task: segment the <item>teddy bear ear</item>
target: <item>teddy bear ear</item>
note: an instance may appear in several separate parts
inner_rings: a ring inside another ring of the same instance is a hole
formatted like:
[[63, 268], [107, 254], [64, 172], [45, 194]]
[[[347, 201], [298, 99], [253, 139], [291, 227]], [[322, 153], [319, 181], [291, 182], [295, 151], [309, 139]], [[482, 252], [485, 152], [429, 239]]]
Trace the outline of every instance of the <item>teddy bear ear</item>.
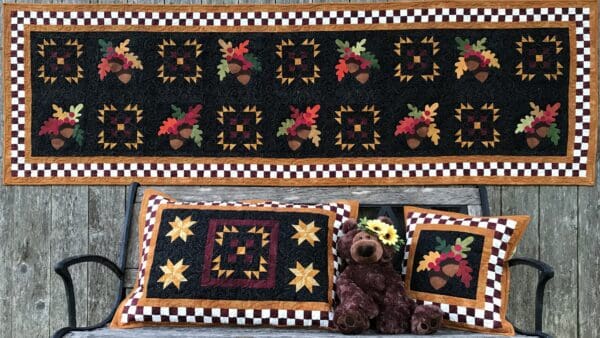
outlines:
[[344, 234], [346, 234], [351, 231], [357, 228], [357, 223], [355, 219], [350, 218], [345, 222], [342, 225], [342, 230]]
[[379, 216], [378, 219], [383, 222], [389, 225], [395, 226], [394, 225], [393, 221], [388, 217], [386, 216]]

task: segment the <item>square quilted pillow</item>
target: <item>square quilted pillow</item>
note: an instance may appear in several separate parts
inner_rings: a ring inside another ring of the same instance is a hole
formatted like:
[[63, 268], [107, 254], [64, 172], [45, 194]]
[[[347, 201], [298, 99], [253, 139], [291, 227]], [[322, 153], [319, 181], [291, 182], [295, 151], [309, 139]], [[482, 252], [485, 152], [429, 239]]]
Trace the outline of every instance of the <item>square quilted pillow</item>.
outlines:
[[464, 329], [471, 331], [509, 335], [514, 335], [514, 328], [505, 318], [507, 307], [510, 280], [508, 262], [529, 222], [529, 216], [475, 217], [463, 214], [411, 207], [405, 207], [406, 229], [406, 242], [403, 265], [407, 294], [421, 304], [432, 304], [440, 307], [444, 314], [444, 323], [446, 327]]
[[337, 234], [343, 222], [357, 214], [359, 204], [355, 201], [340, 201], [328, 204], [307, 205], [297, 204], [280, 204], [276, 202], [201, 202], [195, 203], [179, 202], [155, 190], [145, 190], [139, 218], [140, 260], [135, 288], [120, 305], [110, 327], [123, 328], [157, 325], [207, 325], [224, 324], [247, 325], [297, 326], [333, 328], [332, 302], [334, 297], [333, 285], [340, 264], [335, 249]]

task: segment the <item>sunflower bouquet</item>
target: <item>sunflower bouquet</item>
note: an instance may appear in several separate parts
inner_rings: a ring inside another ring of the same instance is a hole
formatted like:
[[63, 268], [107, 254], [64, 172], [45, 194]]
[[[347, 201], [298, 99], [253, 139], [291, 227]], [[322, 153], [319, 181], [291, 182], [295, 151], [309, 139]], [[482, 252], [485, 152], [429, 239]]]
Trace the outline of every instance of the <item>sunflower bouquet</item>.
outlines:
[[393, 225], [384, 222], [378, 219], [368, 219], [365, 217], [360, 219], [357, 225], [358, 229], [359, 229], [375, 236], [385, 245], [393, 247], [394, 251], [397, 252], [400, 250], [400, 246], [406, 242], [404, 240], [399, 238], [397, 231]]

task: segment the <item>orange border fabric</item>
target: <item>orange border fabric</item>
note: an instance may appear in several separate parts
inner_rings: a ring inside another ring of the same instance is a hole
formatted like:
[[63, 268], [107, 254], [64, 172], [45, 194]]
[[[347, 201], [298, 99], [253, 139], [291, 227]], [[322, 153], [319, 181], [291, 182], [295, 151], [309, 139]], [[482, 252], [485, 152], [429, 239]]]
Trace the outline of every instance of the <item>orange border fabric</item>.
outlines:
[[[156, 190], [148, 189], [144, 193], [139, 216], [139, 248], [140, 266], [133, 291], [123, 300], [113, 318], [111, 327], [126, 328], [159, 325], [210, 325], [223, 323], [223, 317], [228, 317], [226, 323], [248, 325], [290, 326], [301, 326], [318, 327], [331, 329], [334, 324], [329, 320], [333, 299], [333, 282], [339, 263], [334, 254], [335, 245], [334, 240], [341, 225], [347, 218], [355, 218], [358, 211], [358, 201], [343, 200], [321, 205], [302, 205], [280, 204], [276, 202], [241, 203], [233, 202], [214, 202], [180, 203]], [[238, 210], [284, 212], [315, 213], [328, 216], [329, 237], [327, 245], [331, 253], [328, 257], [328, 265], [330, 279], [328, 285], [329, 302], [242, 301], [209, 299], [164, 299], [148, 298], [146, 295], [149, 275], [148, 270], [152, 265], [161, 216], [164, 209], [227, 210]], [[176, 322], [160, 316], [166, 313], [180, 313], [185, 312], [188, 316], [180, 316]], [[307, 313], [309, 319], [308, 323], [295, 317], [298, 311]], [[292, 320], [295, 325], [289, 325], [288, 320]], [[267, 310], [268, 316], [264, 316], [263, 310]], [[286, 314], [282, 319], [281, 311]], [[156, 322], [156, 318], [160, 318], [161, 322]], [[216, 316], [213, 311], [220, 312]], [[294, 314], [290, 318], [289, 311]], [[150, 313], [156, 316], [152, 319]]]
[[[248, 5], [220, 6], [87, 5], [58, 5], [4, 4], [5, 50], [4, 76], [5, 92], [5, 149], [12, 149], [4, 159], [4, 179], [6, 184], [126, 184], [136, 180], [145, 184], [194, 185], [262, 185], [277, 186], [300, 185], [373, 185], [456, 184], [527, 184], [594, 185], [597, 135], [597, 66], [596, 53], [590, 53], [589, 68], [589, 108], [576, 107], [576, 80], [577, 56], [575, 48], [570, 51], [569, 94], [569, 115], [568, 156], [535, 158], [519, 156], [445, 156], [429, 158], [375, 158], [271, 159], [251, 157], [228, 158], [174, 158], [98, 157], [32, 157], [27, 118], [31, 113], [31, 80], [28, 76], [29, 57], [18, 58], [11, 38], [11, 16], [32, 11], [88, 11], [93, 14], [99, 11], [140, 12], [174, 12], [221, 13], [228, 16], [235, 12], [260, 12], [303, 11], [325, 13], [363, 13], [398, 13], [400, 19], [412, 13], [415, 22], [409, 25], [392, 22], [368, 24], [364, 23], [317, 25], [261, 25], [235, 26], [197, 25], [189, 27], [182, 25], [153, 26], [109, 25], [101, 28], [122, 31], [134, 30], [169, 31], [271, 31], [275, 29], [282, 32], [361, 29], [372, 30], [397, 28], [408, 29], [477, 27], [488, 28], [549, 27], [570, 27], [571, 46], [576, 44], [574, 31], [580, 23], [572, 20], [562, 21], [491, 22], [476, 17], [468, 23], [430, 20], [420, 23], [415, 8], [424, 11], [442, 8], [489, 9], [519, 10], [529, 8], [578, 8], [585, 12], [589, 20], [589, 50], [597, 50], [597, 4], [590, 0], [554, 0], [522, 2], [512, 1], [482, 5], [463, 0], [453, 0], [443, 3], [432, 1], [368, 4]], [[23, 59], [23, 91], [12, 92], [10, 83], [17, 81], [11, 68], [15, 60], [19, 63]], [[58, 26], [26, 24], [21, 32], [26, 43], [31, 31], [54, 30]], [[80, 25], [60, 26], [60, 30], [77, 31], [95, 30], [91, 25]], [[579, 135], [586, 135], [587, 145], [575, 147]], [[157, 164], [166, 169], [144, 170], [150, 164]], [[587, 109], [591, 114], [585, 118], [574, 112]], [[28, 56], [28, 44], [22, 42], [23, 53]], [[18, 117], [24, 117], [24, 124], [14, 124]], [[574, 130], [578, 124], [587, 130]]]
[[[494, 216], [478, 217], [457, 213], [413, 207], [405, 207], [404, 212], [407, 232], [406, 236], [407, 242], [403, 265], [403, 269], [405, 276], [407, 294], [421, 304], [433, 304], [439, 306], [444, 313], [444, 325], [449, 328], [463, 329], [468, 331], [509, 335], [515, 335], [514, 327], [506, 318], [510, 284], [510, 272], [508, 263], [525, 231], [530, 220], [530, 216]], [[448, 231], [453, 231], [483, 235], [484, 241], [478, 281], [478, 286], [475, 300], [414, 291], [410, 286], [411, 275], [418, 260], [415, 256], [416, 245], [421, 230]], [[494, 323], [501, 324], [496, 328], [467, 323], [467, 311], [471, 312], [469, 320], [483, 322], [486, 315], [499, 317], [493, 319]], [[494, 303], [485, 299], [491, 294], [500, 294], [499, 298], [500, 304], [498, 312], [486, 310], [494, 307]], [[500, 284], [493, 287], [488, 286], [489, 277], [487, 276], [489, 271], [495, 273], [496, 278], [500, 277]], [[491, 269], [489, 265], [501, 267], [501, 273]], [[502, 264], [495, 264], [493, 260], [501, 260]], [[497, 249], [499, 254], [492, 254]], [[459, 315], [463, 317], [458, 321]], [[460, 314], [458, 308], [462, 309]], [[508, 234], [509, 229], [512, 233]]]

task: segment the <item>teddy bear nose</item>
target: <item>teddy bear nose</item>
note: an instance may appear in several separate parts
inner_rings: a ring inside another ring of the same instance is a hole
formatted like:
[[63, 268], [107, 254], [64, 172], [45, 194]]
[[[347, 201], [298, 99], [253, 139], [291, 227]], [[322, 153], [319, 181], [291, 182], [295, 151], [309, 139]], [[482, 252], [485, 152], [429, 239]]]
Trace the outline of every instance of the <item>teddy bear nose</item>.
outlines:
[[369, 257], [373, 255], [374, 251], [375, 250], [373, 246], [369, 245], [370, 246], [360, 246], [358, 250], [359, 255], [363, 257]]

